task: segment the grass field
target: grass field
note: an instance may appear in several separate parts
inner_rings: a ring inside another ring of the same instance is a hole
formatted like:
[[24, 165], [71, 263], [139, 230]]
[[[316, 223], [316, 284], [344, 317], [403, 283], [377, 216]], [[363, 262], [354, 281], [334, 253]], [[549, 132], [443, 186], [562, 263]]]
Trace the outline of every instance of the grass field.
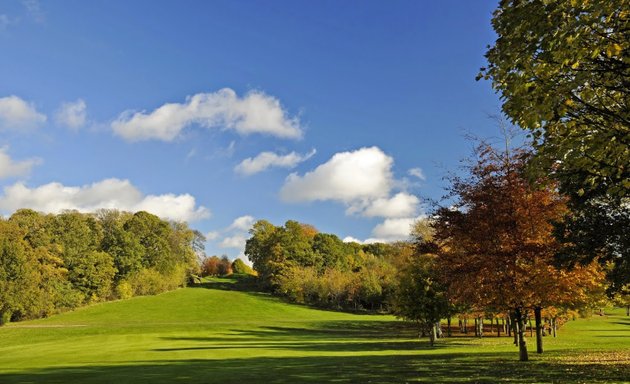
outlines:
[[[621, 310], [569, 323], [560, 330], [558, 338], [545, 337], [546, 351], [543, 355], [530, 354], [531, 362], [518, 362], [518, 353], [508, 338], [486, 337], [482, 339], [459, 337], [439, 340], [437, 347], [431, 348], [426, 340], [418, 340], [416, 332], [390, 316], [360, 315], [318, 310], [289, 304], [261, 293], [236, 290], [232, 280], [215, 279], [202, 287], [182, 289], [153, 297], [139, 297], [124, 301], [100, 304], [45, 319], [13, 324], [0, 328], [0, 383], [203, 383], [207, 382], [230, 383], [260, 382], [265, 383], [326, 382], [394, 383], [407, 382], [449, 383], [453, 382], [572, 383], [607, 383], [630, 382], [630, 321]], [[535, 339], [527, 339], [531, 350], [535, 350]]]

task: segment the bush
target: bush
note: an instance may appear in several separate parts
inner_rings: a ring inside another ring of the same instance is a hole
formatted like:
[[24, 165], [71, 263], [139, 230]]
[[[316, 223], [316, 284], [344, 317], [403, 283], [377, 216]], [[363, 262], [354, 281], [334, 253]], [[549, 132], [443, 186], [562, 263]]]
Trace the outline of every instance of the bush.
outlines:
[[1, 326], [10, 322], [12, 314], [12, 312], [7, 310], [8, 311], [2, 311], [4, 312], [0, 313], [0, 326]]
[[255, 271], [242, 260], [238, 258], [232, 263], [231, 267], [232, 271], [232, 272], [236, 274], [240, 274], [255, 275]]
[[134, 291], [134, 290], [132, 286], [129, 282], [123, 280], [117, 285], [115, 290], [117, 298], [122, 299], [127, 299], [133, 297]]

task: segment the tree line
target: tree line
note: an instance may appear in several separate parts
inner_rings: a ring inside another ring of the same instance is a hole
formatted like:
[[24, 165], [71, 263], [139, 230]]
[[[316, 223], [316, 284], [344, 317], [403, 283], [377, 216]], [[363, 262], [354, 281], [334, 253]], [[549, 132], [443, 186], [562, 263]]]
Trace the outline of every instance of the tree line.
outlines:
[[[259, 280], [264, 288], [291, 301], [336, 309], [387, 311], [417, 324], [420, 335], [429, 335], [431, 343], [442, 334], [441, 320], [447, 318], [447, 334], [452, 331], [451, 318], [457, 319], [462, 332], [468, 332], [468, 321], [474, 322], [474, 334], [482, 337], [488, 318], [499, 335], [513, 336], [522, 360], [528, 360], [526, 329], [536, 330], [536, 352], [543, 353], [543, 333], [554, 334], [559, 325], [581, 312], [587, 312], [608, 304], [606, 290], [611, 284], [606, 278], [607, 268], [596, 260], [567, 267], [561, 261], [568, 246], [557, 233], [565, 229], [565, 219], [569, 211], [568, 198], [560, 193], [556, 182], [547, 178], [531, 179], [528, 169], [532, 154], [528, 147], [499, 150], [481, 141], [467, 163], [463, 176], [451, 177], [446, 204], [437, 206], [426, 219], [420, 220], [410, 229], [412, 241], [389, 244], [369, 244], [345, 243], [333, 234], [319, 233], [314, 227], [291, 220], [279, 227], [261, 219], [251, 228], [245, 251], [259, 274]], [[614, 295], [617, 304], [630, 305], [627, 290]]]
[[203, 250], [203, 235], [189, 228], [185, 223], [165, 221], [154, 215], [143, 211], [132, 213], [109, 210], [100, 210], [93, 214], [68, 211], [56, 215], [39, 213], [29, 209], [20, 209], [7, 219], [0, 219], [0, 323], [43, 317], [91, 303], [140, 295], [155, 294], [185, 285], [190, 276], [199, 272], [197, 254]]
[[353, 242], [345, 243], [334, 234], [320, 233], [313, 226], [290, 220], [282, 226], [276, 226], [265, 220], [260, 220], [255, 223], [250, 231], [251, 236], [246, 243], [245, 253], [253, 263], [254, 269], [259, 273], [259, 281], [262, 287], [293, 302], [309, 304], [327, 308], [353, 310], [367, 309], [372, 310], [387, 311], [390, 297], [396, 283], [396, 273], [395, 260], [410, 249], [407, 244], [367, 244], [363, 245]]

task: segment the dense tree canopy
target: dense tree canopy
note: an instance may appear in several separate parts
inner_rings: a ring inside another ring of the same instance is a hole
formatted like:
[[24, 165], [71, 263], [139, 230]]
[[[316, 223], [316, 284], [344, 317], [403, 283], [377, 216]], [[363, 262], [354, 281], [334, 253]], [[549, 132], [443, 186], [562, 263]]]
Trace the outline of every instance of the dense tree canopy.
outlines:
[[0, 219], [0, 323], [15, 320], [40, 317], [86, 304], [116, 298], [125, 298], [135, 295], [156, 293], [175, 288], [185, 283], [188, 275], [197, 272], [198, 266], [194, 249], [195, 233], [184, 223], [167, 222], [146, 212], [130, 213], [106, 210], [91, 214], [70, 211], [55, 215], [46, 215], [27, 209], [22, 209], [15, 212], [8, 220]]
[[530, 165], [530, 170], [539, 175], [551, 175], [559, 181], [560, 192], [570, 197], [569, 210], [557, 232], [566, 249], [561, 253], [560, 262], [563, 266], [584, 265], [597, 258], [604, 266], [612, 265], [608, 276], [612, 284], [609, 291], [612, 295], [630, 281], [629, 250], [630, 236], [627, 226], [630, 207], [630, 0], [593, 0], [502, 0], [491, 21], [498, 36], [495, 44], [487, 52], [488, 68], [483, 68], [479, 76], [492, 80], [493, 87], [502, 95], [504, 113], [519, 126], [532, 132], [537, 152]]
[[536, 164], [553, 173], [561, 182], [562, 191], [576, 198], [589, 198], [606, 195], [620, 199], [630, 195], [630, 60], [630, 0], [593, 1], [589, 0], [502, 0], [491, 21], [498, 36], [495, 44], [487, 52], [488, 65], [479, 75], [491, 80], [503, 99], [503, 111], [518, 125], [532, 132], [537, 144], [538, 155]]
[[290, 220], [283, 226], [276, 226], [263, 219], [254, 224], [250, 231], [251, 237], [247, 240], [245, 253], [253, 263], [262, 286], [293, 301], [327, 307], [353, 309], [385, 309], [395, 286], [395, 261], [407, 246], [400, 244], [375, 244], [363, 245], [355, 243], [345, 243], [335, 235], [318, 232], [314, 227]]
[[528, 360], [522, 330], [527, 312], [533, 310], [537, 312], [547, 306], [580, 306], [588, 303], [591, 294], [602, 293], [601, 272], [596, 265], [575, 269], [569, 272], [555, 268], [553, 262], [560, 245], [553, 236], [552, 221], [561, 219], [566, 209], [563, 198], [548, 184], [533, 186], [529, 183], [524, 173], [528, 155], [525, 151], [498, 151], [482, 142], [470, 167], [468, 177], [454, 179], [451, 190], [455, 203], [451, 206], [438, 209], [434, 223], [436, 241], [440, 247], [438, 252], [441, 277], [449, 289], [449, 295], [461, 304], [470, 306], [477, 311], [510, 311], [520, 325], [521, 359]]

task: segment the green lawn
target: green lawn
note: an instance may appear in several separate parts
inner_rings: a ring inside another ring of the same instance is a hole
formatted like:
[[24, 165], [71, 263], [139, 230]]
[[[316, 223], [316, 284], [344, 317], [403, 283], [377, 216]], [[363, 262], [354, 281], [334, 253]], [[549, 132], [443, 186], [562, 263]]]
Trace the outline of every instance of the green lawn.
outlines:
[[[358, 315], [313, 309], [284, 303], [265, 294], [231, 289], [231, 280], [215, 280], [203, 287], [182, 289], [153, 297], [144, 297], [96, 305], [46, 319], [13, 324], [0, 328], [0, 383], [180, 383], [197, 382], [237, 383], [254, 382], [268, 383], [323, 382], [429, 382], [433, 383], [472, 382], [557, 383], [630, 382], [630, 321], [621, 310], [569, 323], [560, 330], [558, 338], [545, 337], [546, 351], [543, 355], [530, 354], [531, 362], [518, 363], [518, 353], [508, 338], [487, 337], [483, 339], [457, 337], [439, 340], [436, 348], [430, 348], [427, 341], [415, 338], [415, 332], [390, 316]], [[535, 349], [535, 339], [528, 339], [530, 350]]]

